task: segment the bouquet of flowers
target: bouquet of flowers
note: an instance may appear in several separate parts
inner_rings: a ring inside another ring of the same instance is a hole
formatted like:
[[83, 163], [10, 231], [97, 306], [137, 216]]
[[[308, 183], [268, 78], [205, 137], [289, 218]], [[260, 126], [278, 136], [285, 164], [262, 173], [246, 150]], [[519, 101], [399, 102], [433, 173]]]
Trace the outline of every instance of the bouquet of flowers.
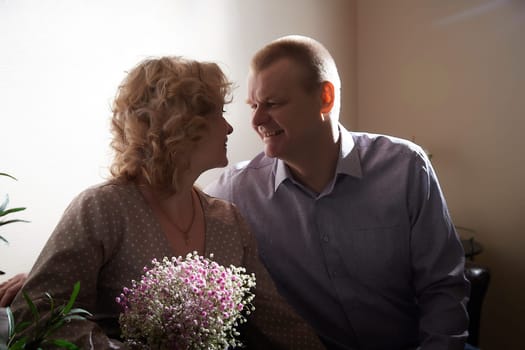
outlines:
[[255, 309], [252, 303], [254, 296], [251, 290], [255, 285], [255, 274], [247, 274], [245, 268], [232, 266], [224, 267], [212, 260], [199, 255], [194, 251], [185, 257], [164, 258], [160, 261], [154, 259], [152, 268], [145, 267], [140, 281], [131, 281], [131, 288], [123, 288], [123, 292], [115, 300], [124, 308], [119, 319], [123, 339], [132, 349], [224, 349], [230, 346], [243, 346], [237, 338], [239, 334], [236, 328], [239, 324], [246, 322], [245, 316]]

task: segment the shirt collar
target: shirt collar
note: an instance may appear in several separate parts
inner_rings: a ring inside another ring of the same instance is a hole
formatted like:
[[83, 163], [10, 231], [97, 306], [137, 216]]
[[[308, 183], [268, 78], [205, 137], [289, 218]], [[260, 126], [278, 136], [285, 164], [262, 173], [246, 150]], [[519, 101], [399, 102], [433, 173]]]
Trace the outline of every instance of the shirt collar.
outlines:
[[361, 162], [359, 157], [358, 150], [355, 146], [354, 137], [353, 139], [352, 133], [347, 130], [340, 124], [339, 125], [340, 134], [341, 140], [341, 145], [339, 157], [338, 162], [336, 169], [336, 174], [343, 174], [355, 177], [360, 178], [362, 177], [362, 173]]
[[[355, 143], [351, 133], [340, 124], [339, 123], [340, 137], [341, 139], [339, 157], [336, 169], [336, 176], [340, 174], [361, 178], [362, 176], [361, 162], [356, 148], [355, 147]], [[281, 159], [277, 159], [275, 166], [275, 177], [274, 190], [276, 192], [281, 183], [287, 179], [293, 181], [293, 177], [289, 169]]]

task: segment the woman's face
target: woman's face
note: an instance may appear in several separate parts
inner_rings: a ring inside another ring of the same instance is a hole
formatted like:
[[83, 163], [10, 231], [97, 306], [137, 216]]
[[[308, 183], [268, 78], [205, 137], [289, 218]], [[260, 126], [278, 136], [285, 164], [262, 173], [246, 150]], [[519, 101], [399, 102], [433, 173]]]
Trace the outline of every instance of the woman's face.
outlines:
[[233, 128], [226, 120], [223, 116], [223, 110], [221, 108], [205, 116], [208, 126], [208, 131], [196, 147], [192, 156], [191, 164], [202, 172], [211, 169], [219, 167], [223, 167], [228, 164], [227, 153], [227, 136], [233, 132]]

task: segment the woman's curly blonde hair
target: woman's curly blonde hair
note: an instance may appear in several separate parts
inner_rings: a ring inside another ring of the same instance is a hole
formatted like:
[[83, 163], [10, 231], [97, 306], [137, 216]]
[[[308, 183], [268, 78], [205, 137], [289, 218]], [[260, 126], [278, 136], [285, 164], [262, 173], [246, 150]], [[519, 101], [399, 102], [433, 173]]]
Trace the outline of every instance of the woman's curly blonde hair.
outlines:
[[147, 59], [141, 62], [130, 71], [119, 87], [113, 104], [111, 126], [113, 137], [111, 144], [115, 154], [110, 170], [113, 177], [118, 180], [134, 181], [140, 178], [155, 188], [170, 193], [176, 193], [179, 187], [181, 176], [190, 166], [191, 150], [205, 135], [207, 129], [206, 116], [231, 101], [231, 84], [217, 64], [208, 62], [201, 62], [173, 56]]

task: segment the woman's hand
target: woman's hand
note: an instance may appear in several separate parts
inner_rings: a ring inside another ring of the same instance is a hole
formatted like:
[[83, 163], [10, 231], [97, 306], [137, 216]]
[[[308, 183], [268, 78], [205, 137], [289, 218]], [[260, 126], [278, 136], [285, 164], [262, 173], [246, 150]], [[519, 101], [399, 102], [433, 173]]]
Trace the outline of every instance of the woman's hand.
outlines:
[[27, 273], [19, 273], [6, 281], [0, 284], [0, 307], [6, 307], [10, 305], [19, 290], [20, 290], [27, 278]]

